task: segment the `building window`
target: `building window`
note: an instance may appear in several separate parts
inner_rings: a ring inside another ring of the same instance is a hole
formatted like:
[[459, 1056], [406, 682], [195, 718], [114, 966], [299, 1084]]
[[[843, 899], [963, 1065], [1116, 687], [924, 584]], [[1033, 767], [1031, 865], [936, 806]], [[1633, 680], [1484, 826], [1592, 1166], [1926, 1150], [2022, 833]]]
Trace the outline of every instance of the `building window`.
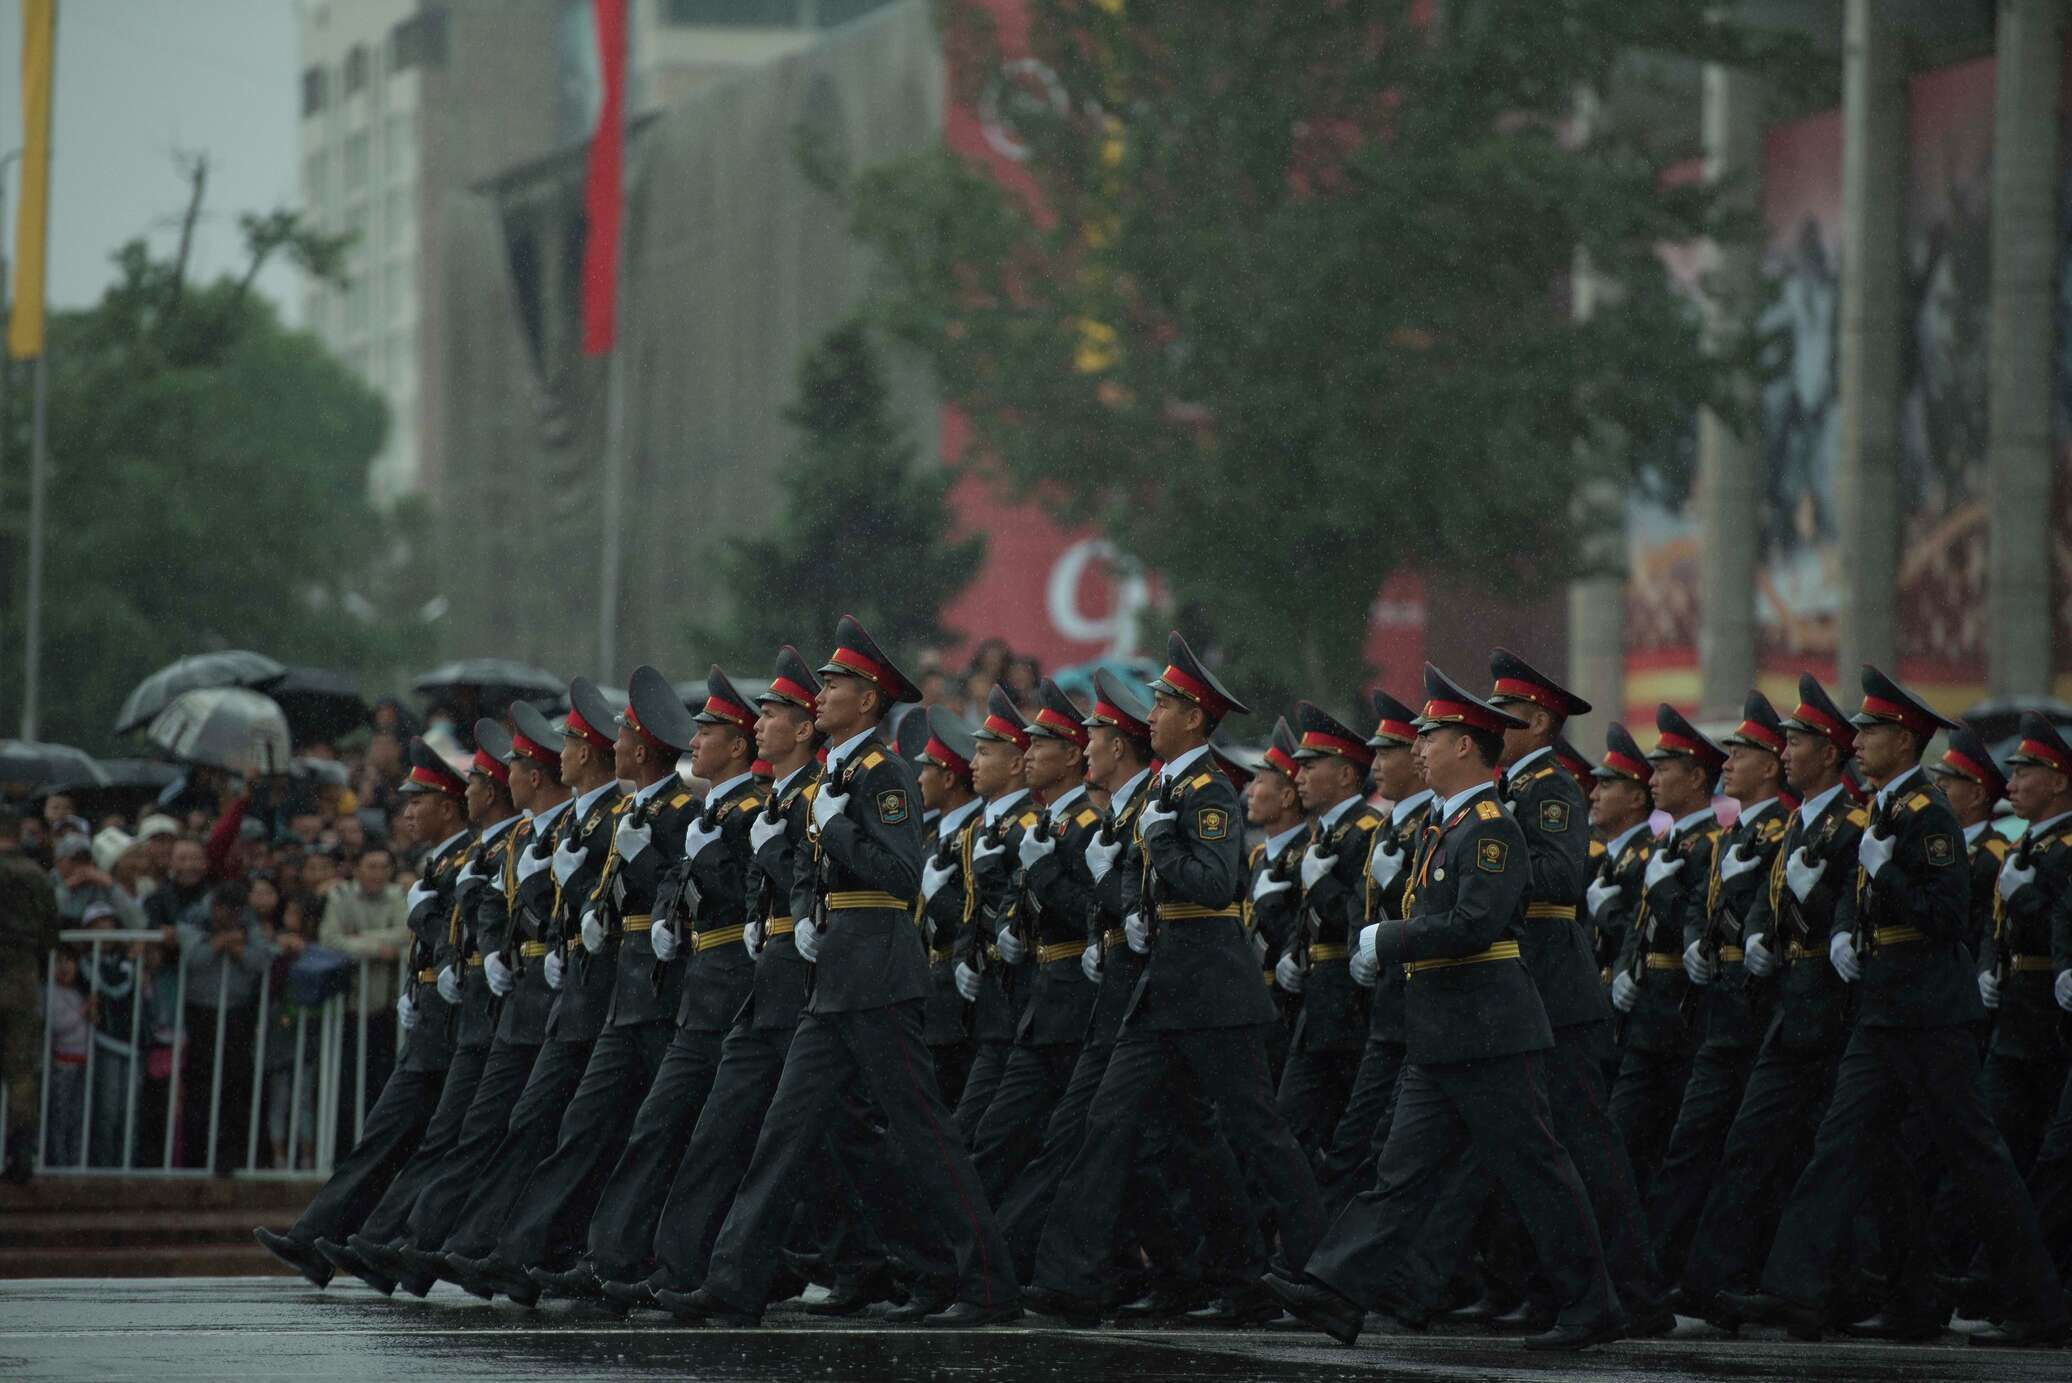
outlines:
[[800, 19], [800, 0], [664, 0], [663, 21], [666, 25], [688, 27], [766, 27], [789, 28], [798, 26]]
[[390, 33], [390, 71], [392, 75], [420, 66], [435, 68], [444, 66], [447, 54], [447, 16], [442, 5], [427, 4], [419, 13], [397, 24]]
[[414, 161], [413, 124], [411, 112], [403, 111], [389, 115], [385, 125], [385, 175], [392, 180], [408, 176], [413, 170]]
[[304, 163], [304, 194], [306, 206], [313, 212], [321, 213], [329, 207], [331, 197], [329, 151], [319, 149], [308, 155]]
[[359, 94], [366, 88], [369, 74], [369, 53], [364, 45], [356, 44], [348, 50], [344, 64], [344, 92], [347, 97]]
[[343, 159], [346, 190], [348, 194], [358, 193], [364, 190], [368, 181], [370, 140], [365, 131], [349, 134], [345, 141]]
[[309, 118], [325, 108], [327, 92], [326, 71], [320, 66], [310, 66], [302, 72], [302, 117]]

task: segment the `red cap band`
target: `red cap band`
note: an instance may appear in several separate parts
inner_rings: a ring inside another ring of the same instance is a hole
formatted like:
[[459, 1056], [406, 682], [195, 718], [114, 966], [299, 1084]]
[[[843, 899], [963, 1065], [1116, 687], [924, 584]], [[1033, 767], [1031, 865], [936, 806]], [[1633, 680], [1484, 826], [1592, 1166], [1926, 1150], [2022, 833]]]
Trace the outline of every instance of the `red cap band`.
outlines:
[[787, 678], [777, 677], [771, 682], [770, 691], [776, 695], [802, 708], [810, 711], [816, 707], [816, 696], [801, 685]]
[[478, 748], [473, 755], [472, 771], [487, 774], [502, 784], [508, 785], [508, 767], [501, 761]]
[[410, 781], [449, 796], [459, 798], [465, 796], [465, 784], [457, 775], [421, 766], [413, 766], [408, 776]]
[[1894, 702], [1867, 695], [1862, 702], [1862, 712], [1884, 721], [1895, 722], [1918, 734], [1932, 734], [1937, 726], [1917, 709], [1909, 705]]
[[601, 750], [609, 750], [613, 748], [613, 740], [591, 726], [572, 706], [566, 718], [566, 729], [568, 733], [573, 733]]
[[1943, 762], [1961, 775], [1983, 787], [1992, 787], [2002, 781], [2001, 776], [1997, 771], [1989, 772], [1970, 757], [1954, 749], [1945, 751]]
[[1657, 748], [1708, 761], [1716, 757], [1709, 746], [1676, 732], [1658, 732]]
[[1345, 738], [1324, 732], [1312, 730], [1302, 734], [1300, 745], [1302, 749], [1339, 756], [1363, 766], [1371, 765], [1374, 753], [1364, 742]]
[[968, 782], [971, 776], [971, 765], [940, 740], [931, 736], [924, 748], [922, 756], [946, 771]]
[[1504, 727], [1504, 722], [1497, 713], [1476, 704], [1444, 700], [1430, 700], [1425, 703], [1422, 715], [1423, 720], [1443, 724], [1457, 724], [1487, 731], [1500, 733]]
[[1744, 720], [1735, 731], [1737, 737], [1756, 741], [1774, 753], [1781, 753], [1785, 746], [1782, 734], [1759, 722]]
[[1492, 696], [1519, 699], [1527, 701], [1558, 714], [1561, 709], [1561, 700], [1552, 690], [1527, 681], [1509, 678], [1496, 679]]
[[1413, 742], [1416, 736], [1415, 728], [1408, 722], [1385, 718], [1380, 721], [1374, 737], [1399, 740], [1405, 744]]
[[1030, 737], [1024, 728], [1016, 725], [999, 716], [988, 715], [983, 723], [983, 728], [995, 735], [1012, 743], [1019, 749], [1026, 750], [1030, 744]]
[[705, 714], [716, 716], [746, 733], [753, 731], [755, 717], [747, 707], [710, 695], [704, 707]]
[[2072, 776], [2072, 760], [2056, 747], [2040, 741], [2024, 738], [2020, 742], [2017, 754], [2024, 759], [2032, 759], [2040, 761], [2058, 772]]
[[1086, 747], [1089, 741], [1089, 734], [1078, 721], [1046, 706], [1039, 709], [1035, 719], [1036, 723], [1056, 732], [1061, 736], [1082, 748]]
[[1263, 757], [1267, 765], [1291, 779], [1297, 775], [1298, 765], [1294, 759], [1277, 746], [1268, 749]]
[[1106, 701], [1097, 699], [1093, 711], [1092, 719], [1112, 726], [1127, 735], [1137, 738], [1148, 736], [1148, 724]]
[[624, 709], [623, 716], [628, 725], [644, 738], [661, 749], [667, 750], [669, 747], [647, 730], [640, 721], [633, 707], [630, 703]]
[[1815, 727], [1840, 748], [1846, 752], [1852, 749], [1855, 736], [1853, 728], [1829, 715], [1820, 709], [1809, 704], [1801, 703], [1793, 713], [1792, 719]]
[[837, 647], [830, 661], [867, 679], [891, 696], [896, 689], [888, 677], [885, 668], [874, 660], [855, 650], [844, 647]]
[[1208, 685], [1174, 666], [1167, 665], [1160, 679], [1200, 706], [1213, 717], [1220, 718], [1229, 706]]
[[559, 754], [549, 749], [519, 732], [514, 732], [512, 738], [514, 751], [544, 765], [559, 765]]
[[751, 764], [751, 777], [766, 779], [774, 777], [774, 767], [767, 759], [757, 758]]
[[1621, 776], [1643, 783], [1650, 781], [1652, 776], [1652, 766], [1643, 760], [1636, 759], [1615, 751], [1606, 753], [1602, 764]]

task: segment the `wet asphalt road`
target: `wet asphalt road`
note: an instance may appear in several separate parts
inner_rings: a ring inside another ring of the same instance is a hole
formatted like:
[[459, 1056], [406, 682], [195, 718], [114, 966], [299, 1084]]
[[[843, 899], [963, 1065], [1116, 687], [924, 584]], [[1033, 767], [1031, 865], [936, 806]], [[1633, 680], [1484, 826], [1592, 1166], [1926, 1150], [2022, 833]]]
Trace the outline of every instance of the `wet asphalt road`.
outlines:
[[646, 1313], [623, 1322], [560, 1302], [535, 1311], [479, 1302], [443, 1284], [427, 1300], [379, 1298], [356, 1284], [319, 1291], [293, 1279], [221, 1279], [0, 1281], [0, 1379], [376, 1378], [380, 1377], [538, 1379], [661, 1377], [724, 1380], [1006, 1377], [1203, 1383], [1274, 1378], [1319, 1383], [1341, 1378], [1864, 1380], [2062, 1380], [2072, 1377], [2072, 1351], [2007, 1352], [1969, 1348], [1954, 1334], [1940, 1347], [1892, 1348], [1837, 1342], [1807, 1346], [1764, 1331], [1734, 1341], [1689, 1320], [1675, 1339], [1614, 1345], [1579, 1356], [1552, 1358], [1527, 1354], [1513, 1340], [1465, 1335], [1367, 1336], [1353, 1349], [1301, 1332], [1071, 1331], [1029, 1326], [973, 1333], [939, 1333], [850, 1322], [822, 1322], [793, 1308], [773, 1311], [760, 1331], [693, 1330]]

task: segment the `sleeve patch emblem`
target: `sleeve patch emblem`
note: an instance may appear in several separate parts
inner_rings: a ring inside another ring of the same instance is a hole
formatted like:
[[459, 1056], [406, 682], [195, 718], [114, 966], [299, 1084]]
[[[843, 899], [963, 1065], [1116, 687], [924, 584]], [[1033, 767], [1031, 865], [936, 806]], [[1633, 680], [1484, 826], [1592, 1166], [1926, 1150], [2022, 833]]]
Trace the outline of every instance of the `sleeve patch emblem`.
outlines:
[[898, 825], [908, 818], [908, 807], [907, 796], [903, 790], [893, 789], [881, 792], [877, 795], [876, 805], [879, 818], [882, 823], [888, 825]]
[[1227, 835], [1229, 827], [1229, 818], [1227, 812], [1220, 808], [1203, 808], [1197, 814], [1198, 837], [1205, 841], [1215, 841], [1224, 839]]
[[1569, 804], [1556, 798], [1542, 802], [1539, 806], [1537, 816], [1539, 827], [1548, 833], [1563, 833], [1569, 829]]
[[1491, 873], [1503, 873], [1506, 867], [1507, 849], [1505, 842], [1495, 839], [1484, 839], [1477, 843], [1476, 862], [1479, 869]]
[[1484, 800], [1477, 803], [1476, 816], [1478, 820], [1488, 821], [1500, 819], [1504, 810], [1492, 801]]
[[1931, 866], [1947, 866], [1954, 862], [1956, 856], [1952, 837], [1937, 833], [1926, 838], [1924, 843], [1927, 861]]

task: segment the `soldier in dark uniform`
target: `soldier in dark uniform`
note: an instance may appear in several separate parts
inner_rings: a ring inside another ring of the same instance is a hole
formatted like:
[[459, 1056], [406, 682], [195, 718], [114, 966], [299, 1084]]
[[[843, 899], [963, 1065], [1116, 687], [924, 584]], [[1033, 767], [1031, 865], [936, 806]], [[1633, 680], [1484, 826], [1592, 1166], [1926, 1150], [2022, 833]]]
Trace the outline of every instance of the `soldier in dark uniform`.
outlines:
[[456, 1152], [488, 1062], [493, 1034], [490, 994], [483, 971], [485, 950], [502, 947], [505, 916], [494, 905], [510, 851], [510, 832], [518, 820], [508, 784], [509, 735], [498, 722], [484, 719], [475, 724], [476, 747], [467, 780], [466, 815], [477, 836], [464, 853], [437, 984], [441, 997], [453, 1006], [455, 1051], [437, 1108], [411, 1158], [360, 1230], [346, 1239], [350, 1248], [385, 1279], [422, 1298], [439, 1277], [438, 1265], [427, 1258], [405, 1261], [404, 1251], [414, 1245], [409, 1230], [419, 1205]]
[[409, 773], [402, 787], [407, 814], [419, 838], [437, 841], [408, 900], [413, 939], [397, 1017], [405, 1036], [401, 1057], [365, 1123], [361, 1137], [293, 1226], [283, 1233], [262, 1227], [254, 1230], [260, 1243], [319, 1287], [325, 1285], [341, 1267], [387, 1293], [394, 1281], [360, 1259], [344, 1242], [364, 1223], [410, 1158], [437, 1106], [453, 1050], [446, 1022], [450, 1006], [437, 996], [433, 960], [446, 936], [455, 900], [455, 884], [469, 839], [465, 818], [466, 783], [420, 739], [413, 739], [408, 749]]
[[1586, 888], [1586, 908], [1595, 938], [1593, 948], [1607, 992], [1618, 972], [1618, 964], [1640, 906], [1646, 867], [1657, 842], [1650, 828], [1652, 807], [1651, 782], [1654, 770], [1623, 723], [1613, 722], [1607, 728], [1607, 751], [1601, 764], [1592, 771], [1591, 824], [1605, 845]]
[[1655, 767], [1650, 786], [1656, 807], [1672, 817], [1672, 827], [1644, 866], [1641, 902], [1614, 980], [1611, 1002], [1624, 1015], [1621, 1065], [1610, 1106], [1643, 1197], [1647, 1194], [1681, 1105], [1697, 1037], [1689, 1018], [1688, 983], [1683, 961], [1687, 935], [1695, 935], [1702, 925], [1707, 884], [1720, 829], [1711, 801], [1727, 752], [1699, 732], [1673, 707], [1663, 702], [1657, 712], [1658, 744], [1648, 757]]
[[964, 926], [964, 863], [970, 834], [983, 803], [973, 788], [971, 761], [976, 749], [971, 725], [948, 708], [930, 707], [924, 712], [928, 738], [916, 760], [917, 779], [925, 801], [936, 815], [922, 872], [920, 921], [929, 953], [931, 992], [926, 1008], [924, 1034], [945, 1103], [957, 1107], [975, 1051], [970, 1026], [974, 1011], [957, 988], [958, 939]]
[[1362, 930], [1349, 966], [1354, 981], [1368, 991], [1369, 1022], [1358, 1072], [1342, 1115], [1320, 1165], [1319, 1182], [1328, 1210], [1335, 1215], [1353, 1195], [1373, 1184], [1375, 1166], [1388, 1133], [1407, 1050], [1403, 1005], [1406, 979], [1399, 967], [1382, 968], [1375, 958], [1376, 926], [1403, 919], [1402, 902], [1408, 868], [1434, 798], [1416, 761], [1414, 714], [1400, 702], [1378, 690], [1372, 697], [1378, 727], [1367, 743], [1375, 753], [1372, 769], [1379, 791], [1394, 804], [1385, 827], [1373, 835], [1364, 866], [1361, 907]]
[[1037, 823], [1021, 833], [1016, 847], [1020, 876], [1008, 929], [1033, 954], [1034, 972], [1007, 1066], [973, 1138], [973, 1160], [990, 1203], [999, 1204], [1016, 1175], [1037, 1155], [1051, 1114], [1075, 1066], [1096, 991], [1081, 970], [1088, 918], [1093, 906], [1093, 883], [1083, 853], [1103, 817], [1087, 800], [1085, 774], [1089, 736], [1072, 701], [1047, 677], [1039, 686], [1039, 709], [1028, 725], [1030, 743], [1023, 755], [1030, 791], [1043, 802]]
[[963, 915], [954, 974], [959, 993], [972, 1007], [973, 1057], [955, 1113], [956, 1123], [969, 1146], [1005, 1071], [1026, 986], [1027, 949], [1004, 923], [1014, 903], [1020, 837], [1037, 822], [1037, 813], [1028, 803], [1024, 757], [1031, 741], [1027, 724], [1004, 688], [996, 685], [990, 694], [986, 718], [974, 733], [973, 781], [984, 802], [980, 815], [967, 826], [962, 845]]
[[[505, 1253], [500, 1242], [506, 1229], [519, 1222], [539, 1170], [553, 1153], [604, 1023], [617, 976], [615, 966], [582, 964], [574, 959], [584, 949], [580, 919], [609, 859], [624, 801], [616, 775], [614, 741], [601, 727], [614, 720], [610, 705], [590, 680], [581, 676], [570, 681], [570, 705], [561, 740], [562, 777], [574, 798], [556, 825], [548, 870], [554, 884], [541, 974], [555, 997], [548, 1014], [545, 1041], [492, 1164], [498, 1171], [474, 1194], [445, 1247], [444, 1258], [461, 1285], [478, 1296], [501, 1292], [523, 1306], [537, 1302], [542, 1288], [523, 1270], [530, 1265]], [[540, 1220], [527, 1224], [513, 1244], [514, 1253], [542, 1252]], [[528, 855], [543, 847], [536, 841]]]
[[1991, 828], [1996, 806], [2006, 794], [2007, 781], [1977, 731], [1966, 725], [1950, 732], [1944, 756], [1925, 770], [1936, 779], [1963, 831], [1970, 869], [1970, 912], [1963, 939], [1975, 962], [1983, 969], [1991, 945], [1998, 876], [2011, 844]]
[[783, 1231], [806, 1188], [805, 1174], [822, 1146], [819, 1136], [842, 1091], [853, 1087], [869, 1094], [883, 1116], [912, 1214], [955, 1250], [958, 1302], [926, 1323], [963, 1328], [1017, 1319], [1022, 1313], [1007, 1251], [936, 1086], [921, 1035], [928, 981], [927, 962], [914, 921], [922, 856], [919, 795], [912, 768], [883, 744], [880, 727], [894, 703], [918, 700], [919, 693], [853, 618], [842, 618], [818, 703], [818, 723], [834, 747], [811, 809], [809, 915], [793, 932], [800, 953], [813, 967], [809, 1002], [786, 1055], [784, 1072], [736, 1200], [715, 1242], [705, 1284], [682, 1301], [677, 1313], [733, 1324], [758, 1321], [779, 1268]]
[[1303, 1005], [1290, 1039], [1288, 1063], [1276, 1097], [1279, 1114], [1313, 1163], [1319, 1162], [1348, 1100], [1366, 1042], [1368, 1021], [1365, 991], [1354, 982], [1350, 969], [1351, 943], [1363, 919], [1366, 860], [1383, 819], [1363, 799], [1374, 752], [1362, 737], [1308, 700], [1297, 705], [1299, 792], [1314, 827], [1297, 871], [1302, 894], [1293, 949], [1302, 962], [1298, 978]]
[[[1583, 790], [1587, 800], [1594, 796], [1596, 782], [1594, 766], [1562, 735], [1558, 733], [1554, 738], [1551, 746], [1555, 763], [1573, 778]], [[1593, 851], [1593, 857], [1599, 852]]]
[[1406, 887], [1406, 921], [1380, 923], [1374, 931], [1376, 963], [1405, 968], [1408, 1063], [1374, 1185], [1355, 1196], [1308, 1259], [1298, 1280], [1270, 1275], [1265, 1284], [1297, 1317], [1348, 1344], [1358, 1337], [1368, 1308], [1385, 1307], [1421, 1314], [1413, 1260], [1436, 1192], [1470, 1148], [1517, 1208], [1558, 1302], [1557, 1324], [1526, 1342], [1536, 1349], [1576, 1349], [1618, 1338], [1626, 1322], [1609, 1279], [1579, 1171], [1555, 1136], [1541, 1069], [1554, 1038], [1538, 991], [1522, 962], [1519, 940], [1531, 867], [1525, 833], [1497, 801], [1490, 782], [1504, 731], [1523, 726], [1517, 718], [1468, 694], [1427, 663], [1426, 702], [1420, 724], [1426, 776], [1437, 797]]
[[[1305, 1258], [1318, 1233], [1321, 1210], [1311, 1168], [1274, 1108], [1261, 1033], [1276, 1017], [1259, 981], [1256, 954], [1242, 928], [1240, 903], [1245, 889], [1241, 817], [1235, 793], [1210, 761], [1209, 737], [1224, 716], [1247, 709], [1198, 662], [1180, 634], [1173, 633], [1149, 721], [1153, 749], [1164, 762], [1158, 785], [1137, 816], [1135, 837], [1143, 860], [1135, 909], [1124, 922], [1125, 945], [1147, 959], [1098, 1092], [1087, 1114], [1085, 1136], [1062, 1182], [1037, 1254], [1031, 1304], [1045, 1313], [1082, 1326], [1099, 1321], [1104, 1271], [1118, 1238], [1148, 1111], [1159, 1105], [1182, 1123], [1174, 1137], [1199, 1145], [1210, 1137], [1197, 1114], [1213, 1106], [1237, 1158], [1271, 1198], [1284, 1249], [1291, 1259]], [[1211, 1241], [1208, 1259], [1227, 1280], [1255, 1280], [1264, 1267], [1255, 1245], [1232, 1243], [1233, 1225], [1256, 1238], [1242, 1181], [1195, 1201]], [[1231, 1288], [1237, 1306], [1246, 1288]]]
[[1308, 842], [1309, 819], [1297, 790], [1296, 738], [1285, 717], [1278, 718], [1269, 745], [1245, 795], [1248, 824], [1263, 836], [1247, 853], [1249, 881], [1243, 916], [1282, 1020], [1267, 1030], [1269, 1068], [1277, 1092], [1284, 1077], [1291, 1032], [1301, 1013], [1301, 987], [1305, 972], [1297, 932], [1301, 914], [1299, 884], [1300, 858]]
[[1742, 723], [1724, 739], [1728, 754], [1722, 777], [1724, 791], [1741, 805], [1737, 821], [1717, 841], [1701, 899], [1687, 909], [1683, 958], [1698, 1045], [1668, 1146], [1650, 1192], [1649, 1217], [1656, 1255], [1673, 1280], [1679, 1277], [1753, 1065], [1768, 1011], [1766, 983], [1752, 978], [1745, 965], [1744, 931], [1785, 834], [1788, 811], [1781, 802], [1785, 734], [1776, 711], [1760, 691], [1748, 693]]
[[741, 944], [748, 918], [752, 823], [767, 799], [753, 777], [755, 712], [717, 664], [708, 672], [706, 704], [692, 718], [698, 728], [688, 738], [693, 773], [709, 785], [698, 809], [679, 808], [681, 826], [665, 811], [655, 828], [680, 830], [681, 853], [653, 896], [657, 918], [651, 933], [650, 976], [661, 966], [677, 965], [679, 994], [670, 995], [665, 983], [650, 992], [674, 1010], [674, 1031], [589, 1225], [587, 1268], [596, 1281], [640, 1282], [655, 1270], [651, 1254], [657, 1210], [667, 1195], [717, 1073], [724, 1038], [753, 986], [754, 959]]
[[[1856, 1017], [1811, 1158], [1788, 1202], [1763, 1277], [1763, 1291], [1726, 1304], [1745, 1318], [1780, 1323], [1799, 1336], [1819, 1336], [1838, 1261], [1860, 1201], [1893, 1160], [1894, 1141], [1910, 1104], [1918, 1105], [1947, 1174], [1956, 1179], [1985, 1245], [2002, 1324], [1973, 1338], [1974, 1343], [2026, 1345], [2059, 1341], [2072, 1330], [2058, 1277], [2019, 1173], [1978, 1092], [1978, 1051], [1969, 1027], [1983, 1016], [1976, 981], [1960, 937], [1968, 916], [1968, 869], [1956, 820], [1919, 764], [1936, 730], [1955, 727], [1914, 695], [1866, 664], [1856, 747], [1866, 776], [1878, 785], [1871, 816], [1840, 894], [1827, 952], [1835, 972], [1858, 990]], [[1929, 1256], [1916, 1242], [1885, 1249], [1907, 1265], [1878, 1317], [1853, 1324], [1851, 1333], [1891, 1338], [1921, 1338], [1945, 1325], [1949, 1306], [1937, 1298]], [[1905, 1174], [1885, 1177], [1881, 1191], [1901, 1204], [1887, 1228], [1920, 1241], [1925, 1215], [1916, 1183]]]

